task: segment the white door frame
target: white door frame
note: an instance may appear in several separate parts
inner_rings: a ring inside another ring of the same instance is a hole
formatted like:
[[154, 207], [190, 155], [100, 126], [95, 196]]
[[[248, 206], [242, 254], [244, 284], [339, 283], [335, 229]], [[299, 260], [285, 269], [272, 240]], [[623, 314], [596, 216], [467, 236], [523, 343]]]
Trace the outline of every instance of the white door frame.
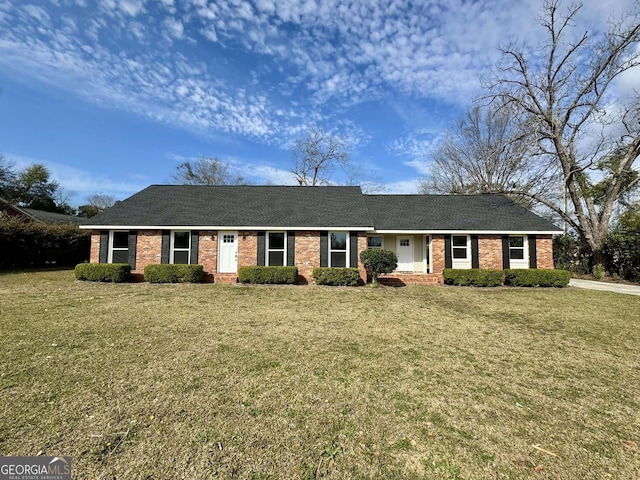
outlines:
[[[218, 231], [218, 273], [237, 273], [238, 257], [238, 231]], [[233, 235], [233, 244], [224, 242], [225, 236]]]
[[[431, 235], [425, 235], [422, 237], [423, 247], [423, 273], [430, 273], [432, 262], [432, 257], [431, 259], [432, 254]], [[428, 251], [426, 250], [428, 246]]]
[[[414, 268], [414, 240], [414, 236], [408, 235], [398, 235], [396, 239], [396, 250], [398, 257], [398, 267], [395, 271], [408, 271], [413, 272]], [[408, 261], [401, 262], [400, 255], [401, 247], [404, 253], [408, 248], [409, 250], [410, 257]], [[409, 247], [405, 247], [400, 246], [401, 241], [406, 239], [410, 240], [409, 241]], [[405, 265], [409, 264], [410, 268], [401, 268], [401, 264]]]

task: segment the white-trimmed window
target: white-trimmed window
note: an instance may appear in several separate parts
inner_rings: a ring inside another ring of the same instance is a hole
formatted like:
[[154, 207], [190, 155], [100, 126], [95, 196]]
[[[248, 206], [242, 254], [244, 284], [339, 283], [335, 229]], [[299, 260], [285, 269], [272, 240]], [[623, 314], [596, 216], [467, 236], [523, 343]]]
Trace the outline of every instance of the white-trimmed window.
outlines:
[[110, 231], [108, 263], [128, 263], [129, 251], [129, 231]]
[[266, 256], [265, 261], [265, 265], [270, 266], [286, 266], [286, 232], [267, 232], [266, 237], [266, 243], [265, 250]]
[[190, 264], [191, 233], [190, 231], [172, 231], [171, 242], [170, 263], [175, 264]]
[[383, 239], [383, 237], [379, 235], [374, 235], [376, 236], [368, 236], [367, 239], [367, 248], [370, 249], [382, 249], [384, 244]]
[[471, 254], [470, 235], [452, 235], [451, 239], [452, 257], [452, 268], [471, 268]]
[[329, 232], [329, 267], [349, 267], [349, 236], [347, 232]]
[[509, 236], [509, 262], [510, 268], [528, 268], [528, 256], [527, 254], [528, 248], [527, 236]]

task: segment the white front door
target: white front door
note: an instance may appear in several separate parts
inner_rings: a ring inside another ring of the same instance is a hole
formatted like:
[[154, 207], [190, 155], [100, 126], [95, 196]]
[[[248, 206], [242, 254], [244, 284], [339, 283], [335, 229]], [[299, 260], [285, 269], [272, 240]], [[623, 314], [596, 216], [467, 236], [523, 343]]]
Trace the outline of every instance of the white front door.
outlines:
[[237, 273], [238, 249], [238, 232], [223, 232], [225, 231], [219, 233], [219, 273]]
[[398, 262], [397, 271], [402, 271], [409, 272], [414, 270], [413, 262], [413, 252], [414, 248], [413, 243], [413, 236], [397, 236], [397, 252]]

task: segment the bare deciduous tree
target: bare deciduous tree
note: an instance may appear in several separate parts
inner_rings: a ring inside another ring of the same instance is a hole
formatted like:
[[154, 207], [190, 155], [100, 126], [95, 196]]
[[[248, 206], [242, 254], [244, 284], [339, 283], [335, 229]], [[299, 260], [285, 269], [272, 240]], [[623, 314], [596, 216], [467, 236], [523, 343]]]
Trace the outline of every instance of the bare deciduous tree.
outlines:
[[315, 128], [308, 132], [296, 142], [292, 152], [293, 162], [293, 168], [292, 172], [300, 186], [315, 186], [328, 184], [333, 169], [337, 166], [346, 167], [349, 157], [346, 144], [342, 139]]
[[187, 185], [242, 185], [246, 183], [243, 177], [239, 176], [234, 176], [229, 173], [229, 165], [216, 157], [202, 157], [192, 162], [188, 161], [178, 165], [177, 170], [173, 177], [176, 183]]
[[114, 205], [115, 199], [112, 195], [100, 194], [96, 193], [89, 196], [87, 199], [88, 204], [102, 210], [109, 208]]
[[115, 204], [115, 199], [112, 195], [100, 194], [96, 193], [91, 195], [87, 197], [87, 204], [81, 205], [78, 209], [78, 215], [84, 217], [92, 217]]
[[521, 123], [512, 108], [505, 106], [492, 105], [484, 106], [477, 105], [470, 109], [465, 116], [457, 121], [455, 127], [446, 134], [442, 144], [432, 152], [429, 177], [422, 180], [419, 188], [422, 193], [468, 194], [487, 193], [512, 189], [541, 192], [546, 190], [553, 177], [553, 168], [543, 162], [529, 162], [533, 144], [533, 136]]
[[[583, 239], [597, 257], [617, 203], [624, 194], [638, 185], [636, 161], [640, 154], [640, 104], [637, 97], [632, 101], [614, 97], [614, 83], [625, 71], [638, 70], [640, 63], [640, 14], [637, 10], [610, 24], [609, 31], [602, 35], [586, 33], [574, 37], [575, 20], [580, 11], [580, 5], [564, 9], [559, 0], [545, 2], [540, 23], [547, 33], [547, 39], [535, 52], [513, 43], [503, 48], [504, 62], [498, 66], [487, 83], [492, 98], [510, 106], [530, 122], [531, 130], [537, 141], [537, 156], [532, 158], [532, 163], [543, 157], [551, 159], [559, 171], [559, 182], [566, 190], [570, 205], [567, 209], [545, 194], [516, 188], [504, 188], [503, 193], [524, 195], [547, 207], [562, 217]], [[593, 195], [596, 184], [598, 193]], [[616, 162], [609, 161], [615, 155]]]

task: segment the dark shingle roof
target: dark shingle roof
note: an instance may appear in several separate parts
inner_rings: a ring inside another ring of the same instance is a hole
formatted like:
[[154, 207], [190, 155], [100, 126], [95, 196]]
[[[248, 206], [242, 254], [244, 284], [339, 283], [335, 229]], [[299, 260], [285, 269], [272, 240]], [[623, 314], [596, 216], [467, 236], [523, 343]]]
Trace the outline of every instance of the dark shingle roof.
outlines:
[[64, 214], [51, 212], [21, 207], [22, 212], [23, 211], [33, 218], [47, 224], [82, 224], [86, 220], [85, 218]]
[[160, 227], [186, 226], [291, 228], [354, 227], [382, 230], [529, 232], [550, 232], [560, 230], [554, 225], [501, 195], [363, 195], [359, 187], [224, 186], [153, 185], [97, 215], [85, 221], [85, 225], [135, 227], [153, 226]]
[[245, 226], [276, 227], [355, 227], [372, 228], [373, 224], [366, 206], [364, 197], [359, 187], [301, 187], [279, 186], [198, 186], [176, 185], [153, 185], [86, 221], [86, 225], [119, 226]]
[[372, 215], [376, 230], [424, 230], [447, 231], [492, 231], [547, 232], [559, 230], [555, 225], [501, 195], [365, 195], [366, 203]]

